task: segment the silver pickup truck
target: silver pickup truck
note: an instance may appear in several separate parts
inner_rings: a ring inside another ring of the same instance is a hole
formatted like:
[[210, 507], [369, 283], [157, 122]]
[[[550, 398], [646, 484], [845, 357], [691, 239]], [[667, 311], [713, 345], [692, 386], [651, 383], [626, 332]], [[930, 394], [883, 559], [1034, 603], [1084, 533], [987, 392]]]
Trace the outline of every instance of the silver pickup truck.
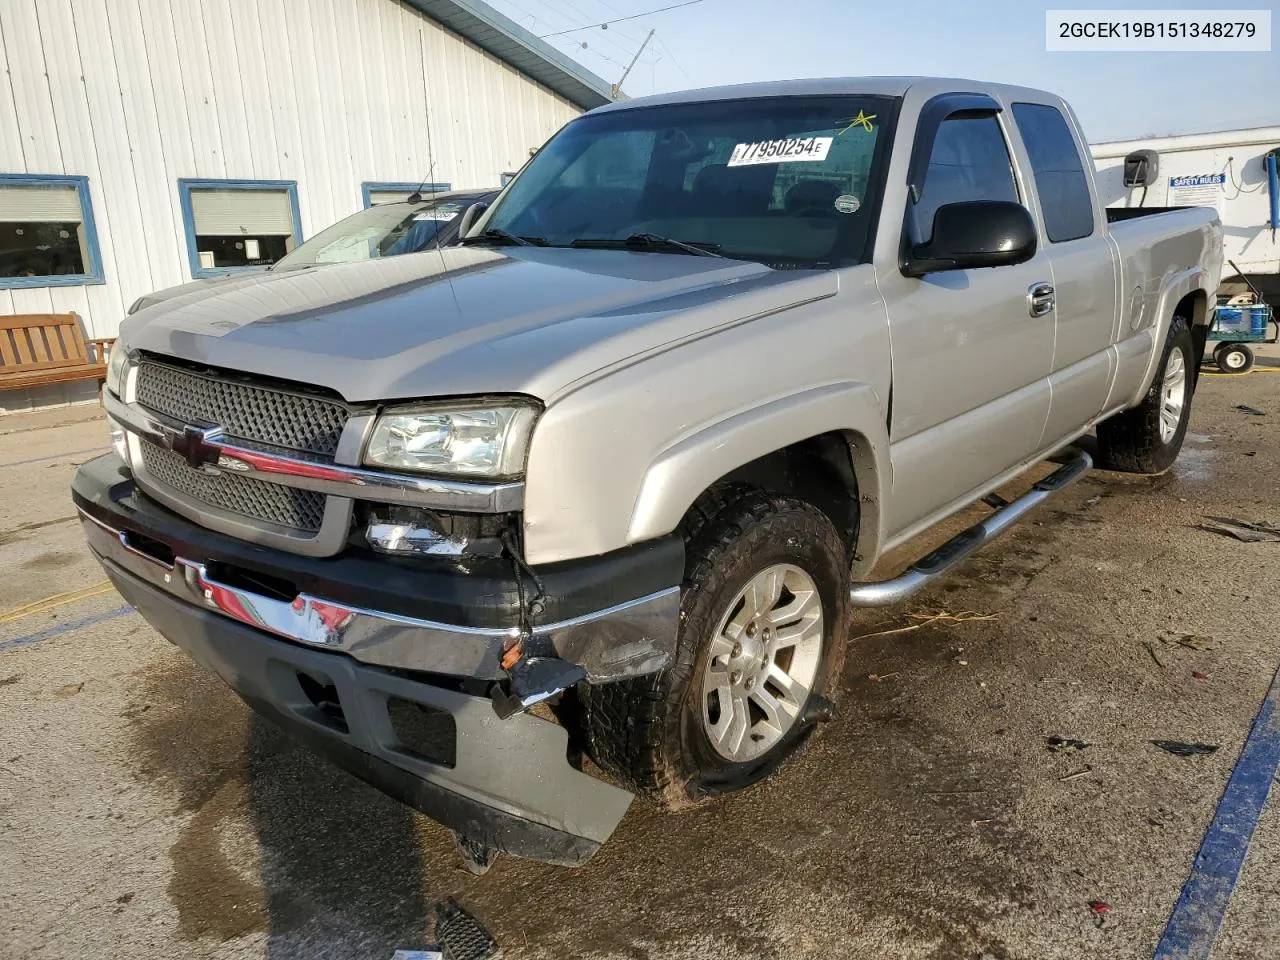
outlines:
[[[1031, 89], [940, 79], [838, 79], [701, 90], [605, 106], [565, 125], [488, 207], [469, 207], [461, 247], [262, 275], [187, 291], [141, 308], [123, 322], [104, 396], [116, 452], [81, 467], [73, 489], [89, 543], [120, 592], [166, 637], [223, 678], [246, 702], [352, 772], [442, 822], [475, 870], [501, 851], [567, 865], [587, 861], [638, 795], [670, 808], [749, 785], [772, 772], [832, 709], [853, 608], [900, 602], [1092, 465], [1071, 443], [1095, 428], [1103, 467], [1148, 473], [1167, 470], [1182, 444], [1222, 256], [1222, 232], [1212, 210], [1106, 211], [1099, 205], [1080, 124], [1060, 98]], [[982, 498], [994, 512], [890, 581], [865, 582], [883, 553]], [[1012, 504], [991, 491], [1046, 458], [1058, 466]]]

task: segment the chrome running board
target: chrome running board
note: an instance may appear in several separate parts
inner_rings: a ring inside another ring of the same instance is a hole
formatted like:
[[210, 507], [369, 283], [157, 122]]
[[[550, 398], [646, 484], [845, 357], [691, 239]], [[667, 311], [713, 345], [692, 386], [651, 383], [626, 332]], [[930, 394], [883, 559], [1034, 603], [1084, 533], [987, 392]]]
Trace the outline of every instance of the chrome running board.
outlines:
[[[1091, 457], [1083, 451], [1073, 450], [1058, 469], [1038, 482], [1022, 497], [1001, 506], [984, 520], [966, 529], [918, 561], [900, 575], [887, 581], [855, 584], [850, 591], [851, 603], [857, 607], [872, 607], [894, 605], [907, 599], [934, 581], [972, 553], [1002, 533], [1035, 507], [1054, 494], [1084, 476], [1094, 466]], [[992, 505], [1003, 504], [999, 498], [988, 497], [983, 500]]]

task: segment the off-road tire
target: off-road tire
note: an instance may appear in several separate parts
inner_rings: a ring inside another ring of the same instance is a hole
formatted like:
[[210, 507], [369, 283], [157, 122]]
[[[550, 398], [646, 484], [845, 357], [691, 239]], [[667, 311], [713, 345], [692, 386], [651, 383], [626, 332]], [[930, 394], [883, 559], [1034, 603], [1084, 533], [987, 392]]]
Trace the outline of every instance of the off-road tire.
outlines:
[[[1163, 473], [1173, 464], [1182, 446], [1190, 416], [1195, 382], [1195, 352], [1190, 326], [1185, 318], [1175, 315], [1171, 321], [1157, 370], [1150, 388], [1141, 403], [1100, 423], [1097, 428], [1100, 468], [1150, 475]], [[1170, 355], [1175, 350], [1182, 351], [1187, 385], [1179, 426], [1168, 442], [1162, 440], [1160, 428], [1162, 389]]]
[[710, 792], [726, 792], [746, 787], [772, 773], [811, 732], [812, 724], [797, 722], [771, 750], [751, 762], [733, 763], [716, 754], [704, 730], [700, 694], [712, 634], [729, 603], [754, 575], [772, 564], [787, 563], [801, 567], [814, 581], [823, 604], [823, 649], [808, 705], [813, 706], [815, 695], [834, 700], [850, 626], [847, 552], [831, 520], [817, 508], [801, 500], [734, 485], [714, 490], [700, 498], [683, 525], [686, 549], [678, 645], [671, 665], [654, 675], [611, 683], [579, 686], [586, 745], [591, 758], [612, 777], [638, 795], [665, 809], [679, 809]]

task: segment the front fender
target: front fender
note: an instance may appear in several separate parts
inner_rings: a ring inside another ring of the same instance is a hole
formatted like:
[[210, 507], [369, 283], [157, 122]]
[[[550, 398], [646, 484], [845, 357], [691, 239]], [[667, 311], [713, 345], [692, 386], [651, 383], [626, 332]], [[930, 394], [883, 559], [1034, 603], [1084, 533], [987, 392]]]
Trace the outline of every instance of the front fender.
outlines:
[[645, 472], [628, 528], [627, 543], [642, 542], [672, 532], [700, 494], [718, 480], [742, 466], [786, 446], [825, 433], [838, 432], [847, 436], [861, 500], [859, 555], [874, 557], [880, 536], [882, 482], [887, 485], [888, 441], [884, 411], [875, 390], [865, 383], [837, 382], [779, 398], [704, 427], [664, 449]]
[[851, 455], [864, 500], [862, 526], [869, 544], [879, 535], [880, 483], [888, 496], [886, 419], [890, 376], [887, 314], [870, 265], [796, 278], [785, 310], [747, 297], [722, 304], [722, 311], [750, 318], [615, 367], [549, 401], [531, 442], [526, 473], [524, 525], [526, 559], [534, 565], [603, 554], [673, 532], [699, 493], [735, 469], [790, 444], [837, 430], [851, 439]]

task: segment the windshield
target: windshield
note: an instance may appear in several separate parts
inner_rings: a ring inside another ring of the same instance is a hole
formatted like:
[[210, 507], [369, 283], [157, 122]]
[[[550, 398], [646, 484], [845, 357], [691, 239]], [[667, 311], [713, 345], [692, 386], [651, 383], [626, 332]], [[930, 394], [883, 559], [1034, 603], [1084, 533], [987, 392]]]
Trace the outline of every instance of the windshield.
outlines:
[[320, 264], [358, 261], [416, 252], [434, 246], [438, 235], [442, 244], [450, 242], [451, 226], [474, 198], [453, 196], [416, 203], [402, 202], [377, 204], [342, 220], [302, 243], [273, 266], [273, 273]]
[[677, 241], [733, 258], [756, 260], [776, 267], [829, 266], [860, 262], [864, 256], [881, 156], [889, 138], [881, 131], [897, 105], [893, 99], [867, 96], [820, 96], [718, 101], [621, 110], [586, 116], [567, 125], [528, 164], [472, 232], [468, 239], [513, 237], [554, 246], [627, 246], [673, 253], [697, 253], [657, 241]]

